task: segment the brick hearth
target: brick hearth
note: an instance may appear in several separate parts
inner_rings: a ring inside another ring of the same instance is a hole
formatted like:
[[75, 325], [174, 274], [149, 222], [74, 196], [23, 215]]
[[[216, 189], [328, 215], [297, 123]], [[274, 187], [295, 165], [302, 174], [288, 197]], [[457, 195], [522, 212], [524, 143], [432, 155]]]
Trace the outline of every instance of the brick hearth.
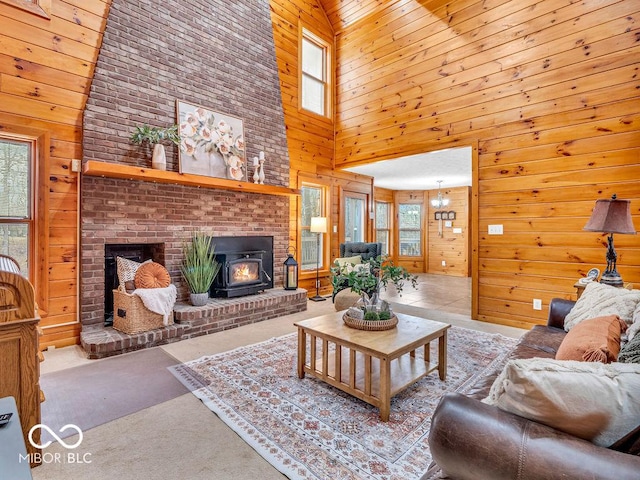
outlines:
[[170, 343], [254, 323], [288, 314], [307, 310], [307, 291], [303, 289], [292, 291], [281, 289], [272, 289], [260, 294], [230, 299], [210, 299], [206, 306], [196, 307], [183, 303], [177, 303], [174, 309], [175, 324], [166, 327], [132, 335], [125, 334], [110, 327], [95, 325], [83, 328], [81, 335], [81, 344], [90, 359], [97, 359], [137, 350]]

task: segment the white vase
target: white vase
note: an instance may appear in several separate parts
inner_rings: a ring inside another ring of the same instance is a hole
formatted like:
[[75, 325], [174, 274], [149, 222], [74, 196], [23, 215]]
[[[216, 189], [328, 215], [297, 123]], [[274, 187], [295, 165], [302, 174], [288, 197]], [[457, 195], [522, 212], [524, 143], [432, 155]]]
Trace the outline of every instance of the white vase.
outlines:
[[160, 170], [166, 170], [166, 156], [164, 146], [161, 144], [155, 144], [154, 146], [152, 160], [152, 168]]

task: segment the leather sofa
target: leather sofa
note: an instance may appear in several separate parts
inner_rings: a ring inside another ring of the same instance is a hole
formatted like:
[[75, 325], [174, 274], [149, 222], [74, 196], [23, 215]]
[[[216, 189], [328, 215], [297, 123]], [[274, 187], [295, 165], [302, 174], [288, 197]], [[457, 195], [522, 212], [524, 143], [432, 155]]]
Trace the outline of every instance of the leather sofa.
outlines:
[[[455, 393], [444, 395], [433, 415], [429, 441], [433, 462], [423, 480], [434, 478], [439, 467], [441, 476], [455, 480], [553, 480], [557, 479], [640, 480], [640, 427], [607, 449], [592, 443], [480, 402], [487, 396], [499, 370], [478, 380], [465, 395]], [[553, 358], [565, 334], [563, 327], [565, 317], [575, 302], [562, 299], [553, 299], [550, 305], [547, 326], [536, 326], [524, 335], [510, 356], [515, 359], [537, 357]]]

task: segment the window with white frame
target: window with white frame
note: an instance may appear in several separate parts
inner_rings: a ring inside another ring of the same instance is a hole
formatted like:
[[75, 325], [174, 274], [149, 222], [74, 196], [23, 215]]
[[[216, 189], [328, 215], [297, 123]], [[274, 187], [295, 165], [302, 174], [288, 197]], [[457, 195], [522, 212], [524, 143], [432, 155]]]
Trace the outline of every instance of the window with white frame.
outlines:
[[301, 108], [319, 115], [326, 117], [330, 117], [330, 80], [331, 76], [330, 69], [330, 63], [331, 53], [330, 44], [303, 27], [301, 42], [300, 96]]
[[412, 256], [417, 257], [422, 255], [422, 206], [419, 204], [399, 204], [398, 209], [398, 216], [399, 220], [398, 224], [399, 236], [399, 255], [404, 256]]
[[34, 146], [33, 142], [0, 137], [0, 253], [13, 257], [19, 264], [25, 276], [29, 276], [29, 269], [31, 264], [32, 246], [34, 234], [33, 201], [33, 164]]
[[366, 195], [359, 195], [349, 194], [345, 196], [344, 205], [344, 242], [364, 242], [366, 239], [366, 226], [365, 219]]
[[387, 202], [375, 201], [375, 241], [382, 244], [382, 255], [390, 255], [390, 211], [391, 213], [390, 203]]
[[325, 235], [314, 233], [310, 231], [312, 217], [326, 217], [326, 188], [320, 185], [303, 184], [301, 188], [301, 250], [300, 261], [301, 271], [315, 270], [318, 263], [321, 270], [324, 266], [325, 252]]

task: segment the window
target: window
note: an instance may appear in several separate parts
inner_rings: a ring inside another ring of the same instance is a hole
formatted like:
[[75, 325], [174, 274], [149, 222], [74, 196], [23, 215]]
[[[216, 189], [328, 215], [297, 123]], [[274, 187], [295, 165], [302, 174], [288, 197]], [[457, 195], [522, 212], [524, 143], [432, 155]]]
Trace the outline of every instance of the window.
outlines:
[[399, 222], [399, 256], [421, 256], [422, 252], [421, 243], [421, 228], [422, 208], [420, 204], [399, 204], [398, 208]]
[[366, 196], [362, 195], [363, 196], [345, 196], [344, 213], [344, 229], [344, 242], [364, 242], [366, 239], [365, 212]]
[[317, 234], [310, 231], [311, 221], [311, 217], [326, 217], [326, 195], [324, 186], [303, 184], [301, 188], [301, 259], [300, 261], [301, 271], [315, 270], [319, 262], [320, 269], [324, 267], [325, 249], [325, 236], [322, 234]]
[[375, 203], [375, 241], [382, 244], [382, 255], [390, 255], [390, 204], [386, 202], [378, 202]]
[[330, 44], [307, 30], [303, 28], [301, 36], [300, 102], [301, 108], [327, 118], [331, 115], [330, 106], [330, 61], [331, 56]]
[[0, 253], [13, 257], [20, 265], [23, 275], [29, 276], [29, 270], [32, 263], [32, 249], [34, 226], [32, 185], [33, 181], [33, 156], [34, 146], [32, 141], [26, 141], [0, 138]]

